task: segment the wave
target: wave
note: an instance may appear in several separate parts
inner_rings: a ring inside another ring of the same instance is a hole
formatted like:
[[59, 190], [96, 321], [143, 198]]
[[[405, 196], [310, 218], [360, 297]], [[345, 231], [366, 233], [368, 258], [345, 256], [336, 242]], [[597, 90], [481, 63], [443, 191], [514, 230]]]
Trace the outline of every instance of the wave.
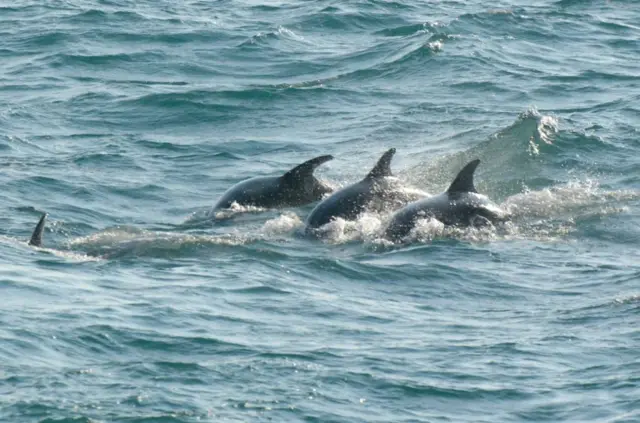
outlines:
[[100, 119], [96, 124], [104, 125], [104, 122], [122, 127], [128, 127], [157, 129], [160, 122], [165, 129], [172, 126], [183, 127], [190, 125], [201, 125], [205, 122], [229, 122], [238, 120], [256, 107], [253, 103], [234, 99], [233, 93], [225, 92], [219, 93], [196, 90], [194, 91], [146, 94], [142, 96], [114, 101], [102, 108], [97, 115]]
[[[323, 84], [335, 82], [376, 78], [406, 72], [419, 67], [421, 61], [435, 53], [442, 51], [445, 43], [455, 37], [447, 33], [446, 28], [441, 24], [426, 24], [412, 25], [380, 30], [376, 33], [382, 38], [372, 44], [363, 46], [356, 44], [346, 49], [311, 57], [295, 62], [295, 75], [291, 75], [292, 63], [288, 62], [286, 69], [281, 67], [278, 62], [274, 62], [272, 57], [266, 58], [267, 64], [263, 71], [271, 76], [284, 76], [283, 71], [288, 78], [294, 77], [307, 79], [293, 83], [317, 81]], [[245, 54], [244, 49], [250, 48], [253, 55], [255, 51], [273, 52], [285, 49], [290, 53], [291, 48], [305, 55], [311, 49], [316, 49], [321, 41], [312, 33], [316, 25], [327, 26], [353, 25], [355, 16], [343, 16], [333, 11], [325, 16], [315, 14], [310, 17], [311, 23], [301, 20], [296, 21], [296, 27], [304, 28], [312, 32], [308, 37], [302, 36], [283, 26], [273, 30], [259, 33], [244, 41], [230, 57], [236, 60], [242, 60]], [[367, 20], [362, 14], [357, 14], [357, 18]], [[311, 80], [308, 75], [315, 75]], [[388, 19], [383, 22], [388, 25]]]
[[[378, 46], [335, 58], [327, 59], [327, 63], [336, 63], [333, 67], [326, 71], [320, 73], [325, 74], [315, 79], [298, 82], [297, 86], [305, 85], [325, 87], [331, 89], [342, 87], [342, 83], [354, 82], [361, 83], [366, 81], [396, 77], [406, 77], [412, 72], [419, 70], [426, 60], [443, 50], [445, 41], [453, 38], [447, 35], [438, 35], [421, 42], [412, 42], [392, 48], [388, 46], [381, 50]], [[336, 72], [333, 68], [340, 69]]]
[[572, 75], [554, 75], [544, 76], [541, 78], [547, 81], [573, 82], [588, 81], [591, 85], [597, 82], [626, 81], [634, 81], [638, 79], [638, 74], [633, 72], [627, 73], [616, 72], [618, 73], [588, 70], [584, 70]]
[[76, 36], [68, 32], [56, 30], [52, 31], [46, 31], [34, 34], [32, 33], [25, 34], [21, 37], [15, 37], [11, 44], [12, 47], [22, 50], [37, 48], [44, 48], [49, 50], [58, 46], [64, 46], [77, 40]]
[[562, 40], [561, 36], [549, 26], [544, 25], [540, 25], [540, 21], [531, 17], [527, 10], [522, 8], [510, 8], [508, 9], [494, 9], [462, 14], [450, 24], [451, 30], [455, 31], [465, 37], [469, 36], [486, 38], [501, 37], [509, 38], [517, 36], [527, 40], [538, 41], [543, 41], [547, 43], [551, 40], [558, 41]]
[[314, 13], [296, 22], [300, 25], [315, 30], [331, 31], [338, 30], [358, 30], [369, 29], [373, 27], [379, 27], [388, 24], [387, 16], [382, 16], [378, 14], [363, 12], [350, 12], [342, 11], [340, 7], [328, 7], [318, 13]]
[[553, 183], [553, 179], [545, 176], [544, 165], [538, 158], [556, 148], [554, 143], [558, 132], [558, 121], [554, 116], [542, 115], [535, 109], [531, 109], [518, 116], [517, 120], [510, 126], [493, 134], [487, 139], [470, 148], [438, 157], [431, 157], [427, 164], [421, 163], [397, 173], [415, 186], [423, 188], [430, 192], [442, 192], [450, 183], [452, 178], [465, 164], [474, 159], [480, 159], [481, 163], [476, 173], [476, 183], [480, 191], [486, 192], [492, 196], [504, 197], [520, 191], [524, 188], [524, 184], [538, 181], [543, 184]]
[[293, 31], [283, 26], [278, 26], [274, 31], [261, 32], [253, 36], [239, 44], [238, 48], [253, 47], [263, 47], [270, 44], [274, 41], [283, 41], [287, 40], [305, 44], [309, 44], [304, 37], [297, 34]]
[[164, 62], [166, 58], [164, 54], [159, 52], [143, 51], [142, 52], [130, 53], [94, 54], [73, 54], [63, 53], [50, 56], [49, 66], [54, 68], [67, 67], [98, 66], [117, 66], [128, 63], [145, 63], [152, 64]]
[[404, 25], [392, 28], [387, 28], [378, 31], [373, 34], [376, 35], [380, 35], [388, 37], [404, 37], [431, 32], [435, 32], [444, 25], [438, 23], [434, 23], [424, 22], [425, 23], [416, 24]]
[[145, 17], [138, 13], [130, 11], [119, 11], [111, 12], [95, 9], [88, 9], [63, 18], [62, 21], [75, 24], [86, 24], [95, 25], [95, 22], [111, 21], [118, 24], [124, 23], [129, 24], [133, 23], [138, 24], [146, 21]]
[[[640, 308], [640, 294], [631, 294], [626, 296], [618, 297], [614, 300], [614, 304], [619, 305], [629, 305], [637, 307], [635, 308]], [[636, 274], [633, 279], [637, 278], [639, 276]]]

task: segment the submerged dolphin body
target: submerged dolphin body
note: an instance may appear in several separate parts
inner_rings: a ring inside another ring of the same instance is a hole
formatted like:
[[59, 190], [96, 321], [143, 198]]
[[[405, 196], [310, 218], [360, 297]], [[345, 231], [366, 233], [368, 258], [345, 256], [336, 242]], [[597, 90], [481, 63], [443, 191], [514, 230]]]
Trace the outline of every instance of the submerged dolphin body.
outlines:
[[330, 196], [318, 204], [310, 213], [306, 221], [306, 229], [307, 233], [311, 232], [330, 222], [336, 218], [342, 218], [348, 220], [353, 220], [364, 211], [371, 202], [377, 199], [384, 199], [388, 192], [385, 182], [385, 178], [392, 175], [390, 164], [396, 149], [392, 148], [383, 154], [375, 166], [364, 179], [356, 183], [341, 189]]
[[476, 159], [467, 164], [459, 173], [448, 189], [441, 194], [414, 202], [397, 211], [392, 217], [385, 231], [384, 237], [396, 241], [400, 240], [408, 235], [419, 219], [434, 218], [447, 225], [466, 226], [500, 222], [508, 219], [508, 213], [501, 209], [485, 195], [477, 193], [474, 183], [474, 173], [481, 160]]
[[323, 155], [307, 161], [297, 166], [280, 176], [268, 177], [256, 177], [238, 183], [227, 190], [208, 213], [208, 217], [213, 218], [218, 210], [230, 208], [233, 203], [245, 206], [250, 206], [270, 208], [302, 206], [321, 199], [325, 194], [332, 193], [332, 189], [318, 180], [313, 174], [314, 170], [322, 164], [333, 159], [332, 155]]

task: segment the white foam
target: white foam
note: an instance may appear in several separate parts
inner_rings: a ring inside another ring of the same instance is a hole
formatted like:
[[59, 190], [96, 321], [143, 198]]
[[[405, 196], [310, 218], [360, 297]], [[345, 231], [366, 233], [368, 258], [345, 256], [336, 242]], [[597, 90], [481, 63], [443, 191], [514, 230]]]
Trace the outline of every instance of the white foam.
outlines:
[[337, 218], [317, 229], [316, 231], [321, 237], [323, 241], [332, 244], [340, 244], [358, 241], [362, 241], [372, 237], [376, 234], [381, 225], [381, 222], [377, 214], [372, 212], [365, 212], [353, 221], [349, 221], [342, 218]]
[[627, 208], [619, 204], [620, 202], [640, 198], [640, 192], [627, 190], [609, 191], [601, 190], [597, 181], [588, 179], [581, 181], [572, 181], [566, 184], [535, 191], [528, 190], [522, 193], [511, 196], [504, 201], [502, 206], [515, 217], [523, 216], [534, 217], [557, 217], [572, 212], [596, 212], [600, 214], [608, 214], [624, 212]]
[[445, 232], [445, 225], [441, 222], [436, 219], [429, 218], [427, 219], [419, 219], [408, 235], [407, 240], [417, 241], [422, 242], [430, 241], [437, 237], [443, 236]]
[[304, 37], [285, 27], [280, 25], [278, 27], [276, 32], [278, 35], [282, 35], [287, 36], [296, 40], [301, 41], [307, 42], [308, 41]]
[[144, 236], [150, 232], [130, 227], [116, 227], [73, 239], [68, 242], [68, 245], [72, 247], [89, 245], [94, 246], [106, 246]]
[[442, 41], [438, 40], [439, 41], [430, 42], [426, 45], [428, 49], [434, 52], [439, 52], [443, 50], [443, 45]]
[[57, 250], [52, 248], [42, 247], [32, 247], [36, 250], [49, 253], [58, 257], [63, 258], [67, 260], [79, 262], [90, 262], [101, 261], [103, 257], [92, 256], [85, 253], [78, 252], [66, 250]]
[[258, 213], [263, 212], [269, 210], [266, 208], [248, 205], [241, 205], [234, 201], [229, 208], [217, 211], [214, 215], [216, 219], [227, 219], [239, 214], [246, 213]]
[[40, 247], [29, 245], [26, 241], [11, 237], [5, 236], [0, 235], [0, 242], [7, 244], [10, 244], [24, 246], [40, 252], [48, 253], [65, 259], [79, 262], [96, 261], [100, 260], [100, 258], [90, 256], [84, 253], [74, 252], [75, 251], [59, 250], [55, 249], [46, 247]]
[[538, 123], [536, 129], [536, 136], [530, 136], [527, 148], [530, 155], [535, 156], [539, 155], [540, 151], [540, 143], [553, 144], [553, 137], [558, 131], [559, 124], [557, 118], [549, 115], [540, 115], [535, 109], [531, 109], [530, 113], [537, 118]]
[[271, 219], [264, 223], [262, 228], [262, 232], [268, 235], [277, 235], [282, 234], [289, 233], [305, 225], [299, 216], [292, 212], [287, 212], [274, 219]]
[[537, 128], [538, 134], [542, 141], [548, 144], [552, 144], [552, 139], [554, 135], [558, 132], [559, 124], [558, 120], [556, 117], [548, 115], [542, 115], [539, 120]]
[[634, 294], [624, 297], [620, 297], [615, 299], [614, 302], [621, 305], [624, 304], [629, 304], [640, 303], [640, 294]]

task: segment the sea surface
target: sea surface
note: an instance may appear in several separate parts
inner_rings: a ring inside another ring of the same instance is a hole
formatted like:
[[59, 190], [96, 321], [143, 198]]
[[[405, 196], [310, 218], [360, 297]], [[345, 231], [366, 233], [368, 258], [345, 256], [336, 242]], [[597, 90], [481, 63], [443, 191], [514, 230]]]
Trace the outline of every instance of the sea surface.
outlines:
[[[575, 422], [640, 423], [640, 8], [637, 0], [446, 0], [249, 1], [0, 0], [0, 423], [363, 422]], [[432, 220], [422, 220], [407, 242], [392, 245], [379, 237], [392, 210], [366, 212], [353, 222], [339, 220], [330, 224], [323, 239], [304, 237], [304, 221], [313, 206], [274, 210], [235, 206], [216, 222], [202, 218], [230, 186], [249, 177], [278, 175], [312, 157], [331, 153], [335, 158], [317, 169], [317, 176], [338, 189], [362, 179], [386, 149], [397, 148], [392, 167], [398, 182], [427, 195], [443, 192], [465, 163], [479, 157], [476, 187], [515, 216], [507, 226], [451, 230]], [[41, 213], [49, 213], [42, 249], [26, 244]]]

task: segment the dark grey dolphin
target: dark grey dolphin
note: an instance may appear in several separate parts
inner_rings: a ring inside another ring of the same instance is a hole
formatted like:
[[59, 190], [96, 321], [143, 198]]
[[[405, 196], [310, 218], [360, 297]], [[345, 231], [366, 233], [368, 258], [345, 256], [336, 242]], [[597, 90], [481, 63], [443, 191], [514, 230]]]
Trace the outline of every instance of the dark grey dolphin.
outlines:
[[418, 219], [434, 218], [447, 225], [467, 226], [472, 225], [482, 225], [488, 222], [494, 223], [507, 220], [509, 215], [484, 195], [477, 193], [474, 184], [473, 175], [480, 161], [476, 159], [467, 164], [459, 173], [446, 192], [414, 202], [395, 212], [390, 221], [385, 231], [385, 238], [397, 241], [408, 235]]
[[318, 166], [334, 158], [330, 155], [323, 155], [305, 162], [295, 167], [281, 176], [267, 177], [256, 177], [241, 182], [228, 189], [208, 213], [208, 217], [213, 217], [216, 211], [229, 208], [234, 202], [240, 205], [268, 208], [289, 207], [302, 206], [321, 199], [325, 194], [332, 193], [332, 189], [315, 178], [313, 172]]
[[306, 221], [306, 231], [309, 232], [322, 226], [339, 217], [348, 220], [352, 220], [365, 210], [374, 199], [383, 197], [385, 194], [385, 189], [384, 178], [392, 175], [390, 167], [391, 160], [396, 151], [396, 148], [391, 148], [381, 157], [375, 166], [366, 177], [357, 183], [346, 187], [334, 193], [329, 197], [318, 204], [311, 212]]

